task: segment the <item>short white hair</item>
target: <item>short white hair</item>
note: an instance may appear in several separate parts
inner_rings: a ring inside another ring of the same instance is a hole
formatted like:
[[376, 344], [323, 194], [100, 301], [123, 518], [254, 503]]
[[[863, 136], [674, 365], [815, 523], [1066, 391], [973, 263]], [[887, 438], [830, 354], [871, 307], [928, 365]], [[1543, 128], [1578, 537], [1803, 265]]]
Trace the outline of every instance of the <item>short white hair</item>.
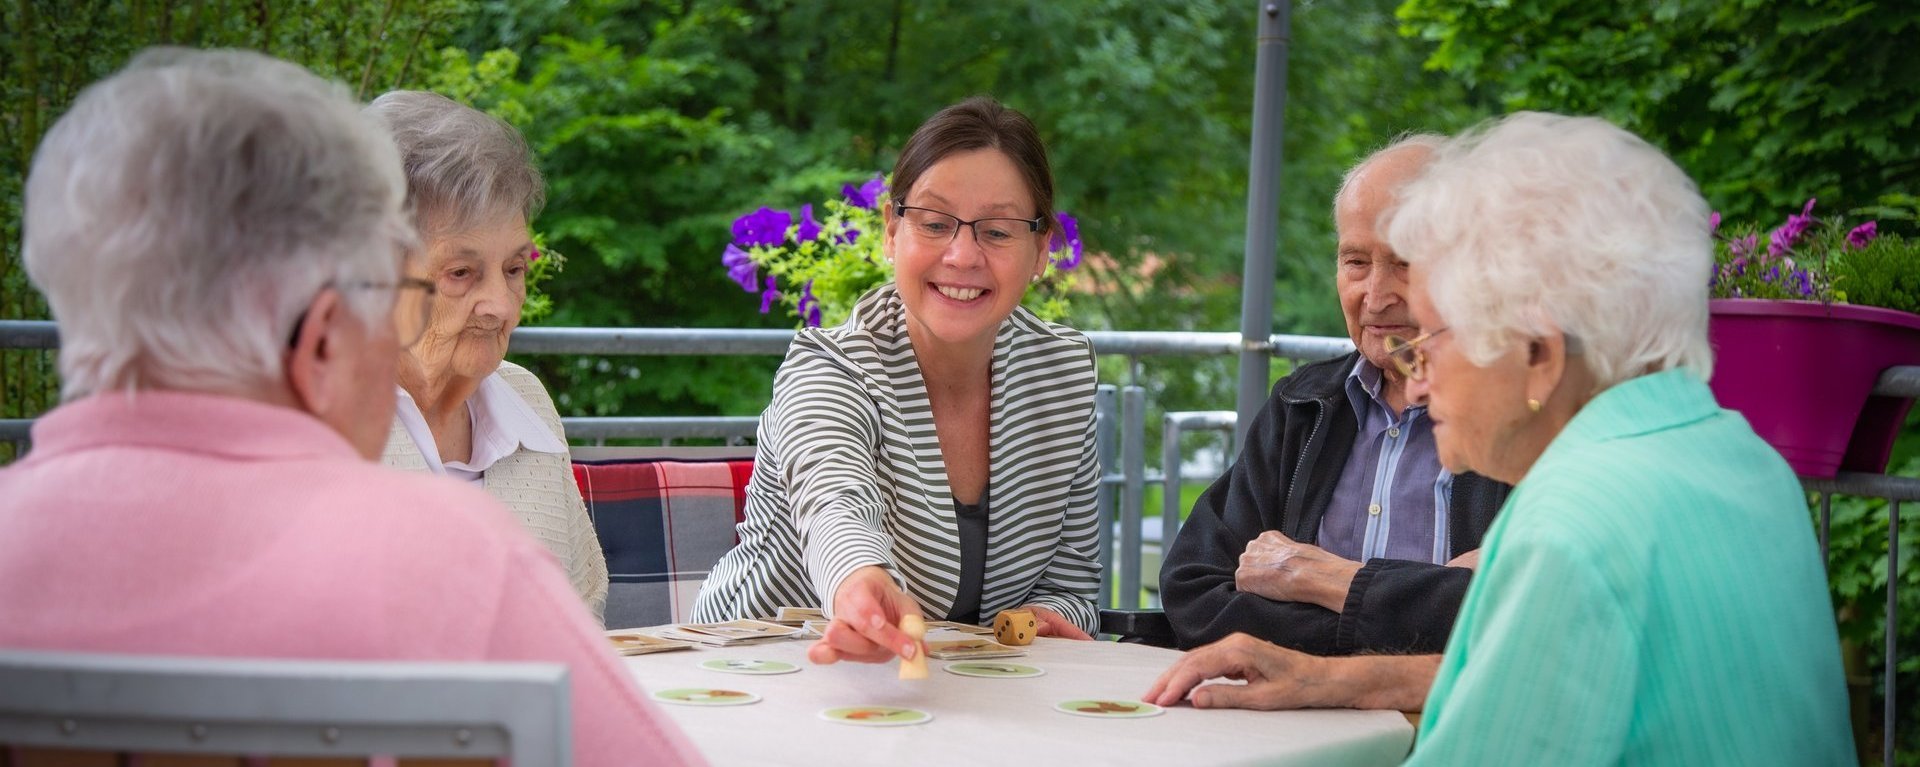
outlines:
[[507, 212], [518, 212], [530, 224], [544, 204], [545, 186], [523, 135], [505, 121], [435, 93], [403, 90], [385, 93], [366, 106], [365, 112], [389, 132], [400, 154], [407, 179], [409, 200], [418, 225], [442, 233], [469, 230]]
[[1351, 193], [1353, 188], [1364, 173], [1380, 160], [1388, 155], [1403, 149], [1417, 148], [1426, 150], [1430, 154], [1443, 145], [1447, 138], [1439, 134], [1411, 132], [1404, 132], [1351, 166], [1344, 175], [1333, 199], [1333, 212], [1337, 221], [1341, 206]]
[[1585, 364], [1602, 389], [1640, 375], [1676, 368], [1690, 370], [1704, 382], [1712, 373], [1712, 352], [1707, 336], [1709, 279], [1713, 268], [1708, 206], [1689, 177], [1657, 148], [1602, 119], [1524, 112], [1486, 123], [1442, 146], [1422, 176], [1403, 188], [1386, 230], [1389, 243], [1402, 258], [1424, 271], [1429, 298], [1474, 364], [1488, 365], [1515, 341], [1559, 330], [1577, 341]]
[[412, 246], [413, 234], [403, 208], [404, 182], [393, 143], [360, 112], [349, 91], [298, 66], [250, 51], [156, 48], [143, 51], [123, 70], [87, 88], [40, 142], [25, 189], [23, 259], [32, 282], [45, 293], [62, 332], [60, 363], [65, 399], [118, 389], [226, 390], [280, 381], [293, 325], [316, 294], [329, 285], [340, 287], [357, 317], [368, 323], [387, 322], [394, 292], [348, 287], [397, 279], [400, 248]]

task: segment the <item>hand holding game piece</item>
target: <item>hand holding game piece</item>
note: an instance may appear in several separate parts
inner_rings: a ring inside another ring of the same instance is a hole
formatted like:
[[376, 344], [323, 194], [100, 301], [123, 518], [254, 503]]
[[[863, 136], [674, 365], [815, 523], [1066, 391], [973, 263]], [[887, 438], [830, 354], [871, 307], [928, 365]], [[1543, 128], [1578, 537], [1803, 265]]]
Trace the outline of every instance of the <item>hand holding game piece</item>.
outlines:
[[[926, 679], [928, 675], [926, 656], [925, 652], [916, 652], [910, 657], [902, 657], [899, 672], [899, 679]], [[923, 618], [916, 614], [908, 614], [901, 619], [900, 628], [902, 632], [912, 638], [918, 647], [926, 632], [926, 626]]]
[[868, 663], [885, 663], [896, 657], [909, 658], [921, 655], [921, 643], [898, 630], [899, 620], [908, 615], [920, 616], [919, 604], [899, 589], [888, 572], [876, 565], [857, 569], [841, 582], [833, 601], [833, 617], [822, 636], [808, 651], [808, 659], [817, 664], [829, 664], [843, 660]]

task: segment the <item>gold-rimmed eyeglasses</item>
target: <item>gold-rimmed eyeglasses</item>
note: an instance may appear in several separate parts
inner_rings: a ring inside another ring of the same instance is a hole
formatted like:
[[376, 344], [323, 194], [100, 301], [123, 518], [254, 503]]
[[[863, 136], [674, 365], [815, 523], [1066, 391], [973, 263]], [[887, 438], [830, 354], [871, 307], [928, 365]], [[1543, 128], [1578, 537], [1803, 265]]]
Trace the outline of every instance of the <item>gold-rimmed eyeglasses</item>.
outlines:
[[893, 212], [905, 221], [908, 231], [918, 241], [935, 246], [944, 246], [954, 241], [961, 226], [972, 228], [975, 242], [984, 250], [994, 252], [1014, 250], [1022, 245], [1032, 246], [1041, 230], [1042, 218], [991, 217], [968, 221], [941, 211], [896, 203]]
[[1439, 334], [1446, 332], [1450, 328], [1444, 327], [1421, 335], [1411, 340], [1392, 335], [1385, 337], [1385, 349], [1390, 361], [1399, 373], [1408, 381], [1424, 381], [1427, 373], [1426, 365], [1427, 359], [1425, 352], [1420, 346]]

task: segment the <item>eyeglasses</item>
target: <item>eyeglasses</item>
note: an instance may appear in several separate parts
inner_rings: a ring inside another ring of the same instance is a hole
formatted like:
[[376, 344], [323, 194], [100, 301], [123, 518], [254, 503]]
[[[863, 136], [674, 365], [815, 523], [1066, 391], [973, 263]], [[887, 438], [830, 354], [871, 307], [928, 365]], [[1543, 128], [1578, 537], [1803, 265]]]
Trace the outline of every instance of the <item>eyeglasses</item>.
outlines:
[[[336, 285], [331, 283], [325, 287], [346, 289], [393, 290], [397, 292], [391, 314], [391, 319], [396, 338], [402, 348], [410, 347], [419, 340], [430, 323], [436, 289], [433, 282], [419, 278], [404, 277], [394, 282], [365, 281]], [[289, 349], [296, 345], [299, 331], [308, 314], [304, 308], [294, 321], [288, 342]], [[419, 290], [417, 296], [411, 290]]]
[[1450, 328], [1444, 327], [1421, 335], [1411, 340], [1391, 335], [1385, 338], [1385, 349], [1391, 362], [1399, 373], [1408, 381], [1425, 381], [1427, 356], [1420, 346], [1437, 335], [1445, 332]]
[[381, 283], [373, 282], [359, 283], [351, 286], [366, 289], [391, 289], [397, 291], [392, 312], [392, 319], [396, 337], [402, 348], [410, 347], [422, 337], [430, 322], [437, 290], [433, 282], [422, 278], [404, 277], [393, 283]]
[[1033, 246], [1041, 227], [1042, 218], [1027, 219], [1007, 217], [992, 217], [968, 221], [941, 211], [895, 203], [895, 214], [904, 220], [911, 235], [918, 241], [927, 245], [944, 246], [956, 240], [960, 226], [972, 227], [976, 244], [984, 250], [997, 252], [1013, 250], [1021, 246]]

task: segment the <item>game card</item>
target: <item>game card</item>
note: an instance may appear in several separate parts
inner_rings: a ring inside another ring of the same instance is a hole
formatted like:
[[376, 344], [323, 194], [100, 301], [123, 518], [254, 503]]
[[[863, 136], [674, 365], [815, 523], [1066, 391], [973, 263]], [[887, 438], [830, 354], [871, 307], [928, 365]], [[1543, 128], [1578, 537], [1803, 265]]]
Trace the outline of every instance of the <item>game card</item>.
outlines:
[[819, 715], [824, 719], [839, 723], [858, 726], [902, 726], [922, 724], [932, 719], [932, 713], [916, 709], [887, 706], [852, 706], [824, 710]]

